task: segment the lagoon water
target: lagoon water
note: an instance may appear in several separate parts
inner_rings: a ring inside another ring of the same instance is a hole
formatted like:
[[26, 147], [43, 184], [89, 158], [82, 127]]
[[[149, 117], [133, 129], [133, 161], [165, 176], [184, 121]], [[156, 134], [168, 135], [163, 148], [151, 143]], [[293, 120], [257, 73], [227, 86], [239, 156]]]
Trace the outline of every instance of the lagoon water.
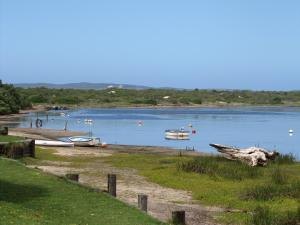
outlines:
[[[99, 137], [104, 141], [111, 144], [145, 145], [158, 146], [168, 146], [176, 148], [195, 148], [195, 150], [209, 152], [215, 152], [215, 150], [209, 146], [209, 143], [217, 143], [239, 147], [260, 146], [271, 150], [275, 149], [283, 153], [292, 153], [299, 157], [300, 149], [300, 107], [247, 107], [245, 108], [159, 108], [155, 109], [143, 108], [122, 109], [124, 108], [102, 109], [83, 109], [64, 111], [69, 116], [62, 117], [58, 111], [49, 112], [49, 117], [47, 123], [45, 114], [40, 114], [40, 117], [43, 121], [43, 128], [48, 128], [63, 129], [67, 119], [68, 121], [68, 129], [84, 131], [88, 132], [92, 131], [93, 135]], [[183, 141], [169, 140], [165, 140], [163, 132], [167, 129], [178, 129], [183, 127], [189, 129], [188, 124], [192, 124], [194, 130], [196, 130], [196, 134], [191, 134], [191, 139]], [[20, 127], [29, 127], [31, 118], [35, 119], [35, 114], [31, 114], [21, 120]], [[86, 118], [93, 120], [93, 125], [83, 123]], [[294, 130], [294, 134], [289, 134], [290, 129]], [[138, 121], [143, 121], [140, 127]]]

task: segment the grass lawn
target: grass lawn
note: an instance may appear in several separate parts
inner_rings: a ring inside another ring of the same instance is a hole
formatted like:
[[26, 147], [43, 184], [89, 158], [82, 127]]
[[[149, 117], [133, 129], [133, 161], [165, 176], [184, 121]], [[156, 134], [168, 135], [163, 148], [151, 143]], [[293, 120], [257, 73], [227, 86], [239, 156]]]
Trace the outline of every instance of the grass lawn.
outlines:
[[23, 165], [14, 161], [0, 158], [0, 224], [57, 224], [77, 224], [130, 225], [147, 225], [162, 224], [144, 213], [117, 200], [104, 193], [96, 193], [75, 184], [72, 184], [60, 178], [45, 174], [37, 170], [27, 168]]
[[20, 140], [24, 139], [21, 137], [12, 136], [6, 135], [0, 135], [0, 142], [11, 142]]
[[[295, 213], [299, 205], [300, 195], [300, 163], [274, 163], [266, 167], [252, 168], [238, 164], [234, 162], [223, 159], [204, 160], [200, 159], [200, 162], [194, 162], [195, 157], [162, 156], [158, 155], [140, 154], [117, 154], [110, 157], [105, 158], [105, 161], [112, 164], [117, 167], [136, 168], [140, 174], [146, 177], [151, 181], [167, 187], [192, 191], [194, 198], [207, 205], [214, 205], [253, 212], [259, 206], [270, 209], [270, 212], [277, 216], [286, 215], [288, 211]], [[224, 213], [219, 216], [218, 221], [228, 224], [245, 224], [250, 222], [251, 213], [237, 212], [233, 213]], [[201, 164], [201, 168], [196, 166]], [[254, 223], [257, 224], [266, 224], [264, 223]]]

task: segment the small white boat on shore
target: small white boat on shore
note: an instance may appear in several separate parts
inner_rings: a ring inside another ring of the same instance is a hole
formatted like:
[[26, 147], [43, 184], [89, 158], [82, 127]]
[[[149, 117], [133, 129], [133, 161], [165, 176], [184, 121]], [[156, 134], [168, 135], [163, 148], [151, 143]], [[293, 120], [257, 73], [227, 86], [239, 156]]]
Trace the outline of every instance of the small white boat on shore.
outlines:
[[79, 136], [73, 136], [75, 137], [70, 137], [69, 140], [76, 146], [82, 146], [86, 147], [91, 146], [99, 146], [101, 143], [100, 138], [93, 137]]
[[62, 147], [74, 147], [74, 143], [68, 142], [59, 141], [43, 140], [35, 140], [35, 145], [40, 146], [47, 146]]

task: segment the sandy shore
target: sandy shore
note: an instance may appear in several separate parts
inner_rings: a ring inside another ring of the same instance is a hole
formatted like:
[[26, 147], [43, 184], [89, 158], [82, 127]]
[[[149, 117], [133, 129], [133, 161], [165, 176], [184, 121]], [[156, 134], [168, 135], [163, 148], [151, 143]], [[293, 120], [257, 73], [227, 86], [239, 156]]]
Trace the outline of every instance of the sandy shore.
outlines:
[[[210, 153], [206, 153], [197, 151], [188, 151], [185, 149], [175, 149], [170, 147], [152, 146], [127, 145], [126, 145], [107, 144], [109, 145], [104, 149], [107, 151], [112, 151], [115, 153], [129, 153], [136, 154], [140, 153], [147, 154], [152, 154], [173, 155], [177, 155], [181, 152], [187, 155], [195, 156], [206, 155], [210, 155]], [[58, 138], [64, 137], [77, 136], [86, 135], [86, 133], [77, 131], [68, 131], [51, 129], [37, 128], [9, 128], [9, 135], [18, 136], [34, 139], [55, 140], [60, 139]], [[91, 149], [95, 149], [92, 146]]]

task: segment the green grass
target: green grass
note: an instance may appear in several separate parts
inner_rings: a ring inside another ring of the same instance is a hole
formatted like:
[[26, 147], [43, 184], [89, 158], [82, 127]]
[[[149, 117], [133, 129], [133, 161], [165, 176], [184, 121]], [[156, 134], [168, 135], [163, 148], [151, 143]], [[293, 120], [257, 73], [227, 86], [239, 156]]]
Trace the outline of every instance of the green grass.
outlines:
[[20, 140], [23, 140], [23, 138], [21, 137], [12, 136], [6, 135], [0, 135], [0, 142], [12, 142]]
[[260, 206], [255, 209], [253, 213], [253, 216], [249, 222], [248, 220], [248, 224], [261, 225], [298, 225], [300, 222], [300, 205], [299, 205], [296, 211], [288, 211], [285, 215], [281, 216], [276, 215], [270, 211], [269, 207], [264, 207]]
[[290, 225], [286, 221], [294, 221], [300, 197], [300, 165], [292, 155], [280, 156], [266, 167], [261, 167], [253, 168], [239, 162], [229, 160], [219, 157], [207, 157], [168, 156], [148, 154], [115, 154], [109, 157], [68, 157], [55, 155], [55, 150], [43, 149], [37, 148], [37, 159], [29, 159], [29, 158], [22, 160], [27, 163], [32, 164], [46, 163], [41, 160], [54, 161], [71, 162], [70, 166], [82, 167], [83, 168], [90, 162], [104, 162], [112, 164], [117, 167], [137, 169], [140, 174], [150, 180], [163, 186], [190, 191], [192, 192], [194, 198], [203, 204], [220, 206], [226, 208], [240, 209], [241, 212], [224, 213], [219, 215], [217, 220], [225, 224], [238, 224], [242, 225], [255, 224], [254, 211], [261, 206], [268, 209], [269, 216], [277, 219], [270, 221], [270, 225], [279, 225], [273, 221], [279, 221], [283, 224]]
[[246, 164], [238, 161], [230, 161], [220, 156], [216, 157], [212, 156], [208, 156], [206, 157], [196, 157], [191, 160], [183, 162], [179, 162], [177, 165], [177, 169], [187, 172], [193, 172], [201, 174], [206, 174], [212, 177], [220, 177], [235, 180], [241, 180], [249, 178], [255, 178], [261, 175], [262, 171], [260, 167], [253, 167], [255, 168], [250, 167]]
[[[185, 157], [150, 155], [119, 154], [106, 158], [105, 161], [117, 167], [134, 168], [138, 170], [140, 174], [146, 177], [151, 181], [167, 187], [191, 191], [195, 200], [199, 200], [202, 204], [219, 206], [227, 208], [239, 209], [248, 212], [252, 212], [263, 203], [265, 207], [269, 207], [270, 213], [283, 217], [287, 212], [294, 212], [297, 210], [300, 190], [300, 164], [295, 162], [289, 157], [285, 157], [281, 156], [276, 162], [269, 164], [266, 168], [260, 167], [256, 168], [246, 167], [238, 162], [228, 161], [224, 159], [208, 157]], [[218, 220], [224, 223], [231, 224], [246, 224], [251, 218], [251, 213], [227, 213], [221, 214]]]
[[152, 225], [161, 223], [136, 209], [128, 206], [103, 193], [97, 193], [89, 190], [78, 185], [69, 183], [63, 179], [48, 175], [37, 170], [29, 169], [23, 165], [14, 161], [0, 158], [0, 224], [52, 224], [84, 224], [137, 225]]

